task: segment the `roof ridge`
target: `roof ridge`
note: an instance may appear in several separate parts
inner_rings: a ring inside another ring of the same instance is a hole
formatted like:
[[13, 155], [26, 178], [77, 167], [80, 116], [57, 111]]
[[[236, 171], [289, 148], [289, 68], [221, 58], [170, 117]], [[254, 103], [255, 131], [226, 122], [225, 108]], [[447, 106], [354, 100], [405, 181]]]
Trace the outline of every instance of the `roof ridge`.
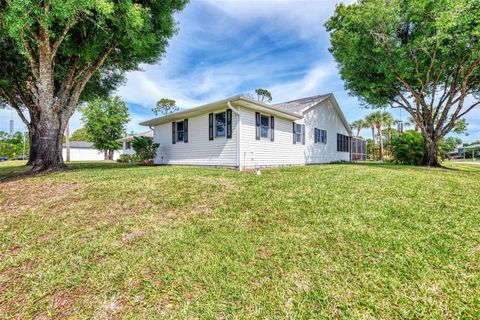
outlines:
[[285, 104], [294, 102], [298, 102], [298, 101], [310, 99], [320, 97], [326, 97], [333, 94], [333, 93], [329, 92], [331, 93], [322, 94], [306, 97], [301, 98], [288, 101], [280, 102], [272, 105], [274, 105]]

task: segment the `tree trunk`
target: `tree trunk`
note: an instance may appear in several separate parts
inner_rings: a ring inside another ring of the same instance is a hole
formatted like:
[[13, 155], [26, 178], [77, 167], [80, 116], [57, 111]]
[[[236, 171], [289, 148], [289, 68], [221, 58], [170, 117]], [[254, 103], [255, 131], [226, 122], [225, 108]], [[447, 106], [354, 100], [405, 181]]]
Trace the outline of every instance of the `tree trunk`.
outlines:
[[439, 141], [435, 141], [431, 139], [427, 138], [424, 137], [425, 141], [425, 147], [424, 158], [422, 162], [422, 165], [432, 167], [443, 167], [440, 163], [438, 159], [439, 143]]
[[53, 112], [45, 112], [40, 119], [37, 129], [36, 138], [38, 145], [36, 158], [32, 163], [33, 166], [32, 171], [36, 172], [41, 171], [62, 169], [65, 167], [62, 156], [63, 132], [59, 117]]
[[374, 133], [375, 127], [372, 126], [371, 128], [372, 132], [372, 158], [375, 162], [375, 142], [374, 137], [375, 131]]
[[104, 160], [108, 160], [108, 150], [104, 150]]
[[387, 136], [388, 143], [389, 155], [391, 158], [392, 154], [392, 138], [391, 140], [392, 136], [391, 131], [392, 129], [390, 125], [388, 128], [388, 138]]
[[382, 135], [381, 126], [379, 126], [377, 127], [379, 138], [379, 153], [380, 161], [383, 161], [383, 139]]
[[108, 155], [108, 160], [113, 160], [114, 152], [114, 150], [109, 150]]
[[29, 156], [28, 160], [27, 165], [33, 165], [33, 164], [37, 157], [37, 150], [38, 146], [34, 129], [30, 130], [29, 131], [29, 146], [30, 144], [29, 152]]

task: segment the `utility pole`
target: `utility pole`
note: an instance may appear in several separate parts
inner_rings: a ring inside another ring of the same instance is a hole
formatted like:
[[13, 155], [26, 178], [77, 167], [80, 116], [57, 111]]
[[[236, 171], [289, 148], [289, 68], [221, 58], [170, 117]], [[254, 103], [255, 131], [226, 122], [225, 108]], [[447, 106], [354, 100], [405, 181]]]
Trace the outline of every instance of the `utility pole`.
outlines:
[[13, 135], [14, 131], [14, 127], [13, 112], [13, 108], [9, 109], [11, 110], [11, 117], [10, 121], [9, 126], [10, 135]]
[[69, 162], [70, 160], [70, 148], [69, 131], [69, 122], [67, 122], [66, 129], [65, 128], [66, 142], [66, 161]]

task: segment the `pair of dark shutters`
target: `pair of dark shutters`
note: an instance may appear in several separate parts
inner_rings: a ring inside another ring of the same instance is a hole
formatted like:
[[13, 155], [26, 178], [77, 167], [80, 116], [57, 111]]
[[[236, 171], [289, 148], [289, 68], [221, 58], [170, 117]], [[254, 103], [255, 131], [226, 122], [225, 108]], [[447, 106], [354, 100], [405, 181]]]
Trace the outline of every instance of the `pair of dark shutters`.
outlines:
[[[261, 136], [261, 114], [258, 112], [255, 113], [255, 114], [256, 140], [260, 140]], [[271, 132], [270, 137], [271, 141], [274, 141], [274, 116], [270, 116], [270, 126]]]
[[[227, 108], [226, 113], [226, 135], [227, 139], [233, 138], [232, 137], [232, 110]], [[209, 117], [209, 140], [214, 140], [214, 114], [210, 112]]]
[[[293, 144], [295, 144], [297, 143], [297, 139], [296, 124], [297, 123], [293, 122]], [[302, 132], [300, 133], [302, 134], [301, 139], [302, 144], [305, 145], [305, 125], [302, 124], [301, 127]]]
[[[183, 140], [184, 143], [188, 143], [188, 119], [184, 119], [183, 122], [184, 139]], [[172, 122], [172, 144], [176, 144], [177, 137], [176, 136], [176, 122]]]

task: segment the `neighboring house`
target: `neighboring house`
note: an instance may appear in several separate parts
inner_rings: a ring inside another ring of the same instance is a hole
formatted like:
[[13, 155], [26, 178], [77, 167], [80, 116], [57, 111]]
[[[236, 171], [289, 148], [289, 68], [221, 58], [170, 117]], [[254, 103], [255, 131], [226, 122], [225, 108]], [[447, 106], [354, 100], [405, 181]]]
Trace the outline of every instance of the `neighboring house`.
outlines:
[[[105, 159], [104, 152], [94, 148], [92, 143], [83, 141], [70, 141], [70, 161], [90, 161], [103, 160]], [[63, 144], [62, 153], [63, 159], [67, 160], [66, 159], [66, 143]], [[120, 151], [116, 150], [114, 154], [113, 160], [118, 160], [120, 153]]]
[[137, 134], [132, 134], [125, 137], [117, 140], [119, 142], [122, 144], [122, 154], [134, 154], [135, 152], [132, 147], [132, 142], [134, 137], [141, 137], [139, 136], [149, 137], [153, 138], [154, 134], [152, 130]]
[[[315, 164], [342, 160], [349, 161], [353, 158], [351, 154], [352, 131], [341, 110], [333, 94], [326, 94], [273, 105], [269, 105], [240, 96], [230, 98], [143, 122], [140, 124], [154, 128], [154, 141], [160, 144], [155, 162], [157, 164], [227, 166], [242, 169], [261, 167]], [[364, 146], [364, 141], [358, 141]]]

